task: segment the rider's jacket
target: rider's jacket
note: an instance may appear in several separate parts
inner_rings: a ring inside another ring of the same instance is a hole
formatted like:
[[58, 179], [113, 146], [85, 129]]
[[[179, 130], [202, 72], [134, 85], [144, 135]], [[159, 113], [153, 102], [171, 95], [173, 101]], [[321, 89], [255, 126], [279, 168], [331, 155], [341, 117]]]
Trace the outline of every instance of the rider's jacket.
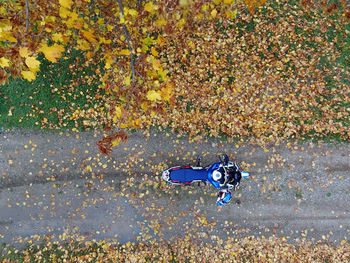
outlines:
[[225, 170], [221, 167], [219, 170], [223, 176], [221, 178], [218, 182], [219, 182], [221, 187], [224, 188], [228, 185], [227, 184], [233, 185], [234, 187], [238, 186], [242, 177], [241, 172], [233, 168], [226, 169], [227, 173], [225, 173]]

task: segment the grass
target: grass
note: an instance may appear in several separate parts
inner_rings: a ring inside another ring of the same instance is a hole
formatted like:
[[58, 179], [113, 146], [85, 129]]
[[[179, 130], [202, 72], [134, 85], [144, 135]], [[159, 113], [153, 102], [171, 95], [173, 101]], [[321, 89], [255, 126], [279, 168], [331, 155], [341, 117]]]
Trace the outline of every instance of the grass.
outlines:
[[[54, 130], [61, 129], [74, 129], [82, 130], [91, 128], [82, 121], [90, 120], [83, 117], [75, 117], [76, 111], [87, 113], [88, 109], [96, 109], [102, 104], [102, 100], [96, 100], [96, 94], [103, 92], [98, 89], [99, 81], [93, 65], [86, 66], [82, 52], [76, 50], [68, 51], [64, 54], [59, 63], [52, 63], [45, 59], [43, 55], [39, 55], [38, 59], [41, 63], [40, 70], [37, 74], [37, 78], [32, 82], [19, 78], [14, 79], [11, 77], [9, 83], [0, 86], [0, 127], [7, 128], [46, 129]], [[102, 65], [98, 65], [98, 69], [102, 70]], [[99, 119], [91, 118], [91, 122]]]

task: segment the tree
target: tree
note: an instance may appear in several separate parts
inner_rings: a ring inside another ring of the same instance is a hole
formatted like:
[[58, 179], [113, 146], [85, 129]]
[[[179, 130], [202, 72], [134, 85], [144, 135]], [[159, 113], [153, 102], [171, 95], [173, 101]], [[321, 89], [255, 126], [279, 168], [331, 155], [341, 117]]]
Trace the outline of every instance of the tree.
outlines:
[[[149, 115], [155, 118], [174, 105], [174, 95], [178, 88], [172, 78], [173, 74], [165, 62], [169, 57], [174, 56], [181, 60], [189, 52], [189, 48], [196, 48], [194, 43], [187, 43], [186, 37], [194, 33], [193, 29], [210, 21], [224, 23], [229, 19], [234, 19], [238, 13], [243, 13], [244, 7], [239, 1], [229, 0], [203, 0], [199, 1], [185, 0], [132, 1], [96, 0], [70, 0], [48, 1], [13, 0], [1, 2], [0, 38], [1, 47], [0, 52], [1, 82], [6, 81], [10, 75], [14, 77], [20, 76], [32, 82], [41, 66], [36, 56], [41, 53], [51, 62], [58, 64], [67, 46], [84, 51], [87, 63], [104, 63], [104, 72], [98, 72], [107, 95], [105, 99], [108, 112], [109, 125], [107, 125], [108, 135], [98, 143], [100, 150], [108, 154], [111, 148], [127, 138], [124, 128], [141, 128], [152, 124], [145, 116]], [[264, 4], [266, 0], [243, 0], [252, 14], [256, 7]], [[184, 54], [178, 52], [169, 53], [169, 47], [175, 46], [183, 48]], [[213, 56], [214, 63], [217, 58]]]

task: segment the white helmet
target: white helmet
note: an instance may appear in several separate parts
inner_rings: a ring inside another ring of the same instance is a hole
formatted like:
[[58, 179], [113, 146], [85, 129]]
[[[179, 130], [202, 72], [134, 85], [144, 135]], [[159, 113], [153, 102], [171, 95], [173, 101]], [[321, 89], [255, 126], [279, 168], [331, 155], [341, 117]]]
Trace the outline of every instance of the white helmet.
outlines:
[[212, 176], [214, 181], [217, 181], [221, 179], [222, 175], [220, 171], [216, 170], [214, 170]]

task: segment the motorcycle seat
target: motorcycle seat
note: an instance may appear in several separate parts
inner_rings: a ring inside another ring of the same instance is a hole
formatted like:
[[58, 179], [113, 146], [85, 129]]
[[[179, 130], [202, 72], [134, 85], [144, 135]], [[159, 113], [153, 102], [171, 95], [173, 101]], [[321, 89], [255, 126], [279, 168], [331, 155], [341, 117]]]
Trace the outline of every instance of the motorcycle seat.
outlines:
[[171, 171], [170, 176], [171, 180], [177, 182], [190, 182], [199, 180], [202, 181], [207, 181], [208, 179], [208, 171], [204, 169], [202, 170], [194, 170], [190, 168], [185, 168], [180, 169], [175, 169]]

